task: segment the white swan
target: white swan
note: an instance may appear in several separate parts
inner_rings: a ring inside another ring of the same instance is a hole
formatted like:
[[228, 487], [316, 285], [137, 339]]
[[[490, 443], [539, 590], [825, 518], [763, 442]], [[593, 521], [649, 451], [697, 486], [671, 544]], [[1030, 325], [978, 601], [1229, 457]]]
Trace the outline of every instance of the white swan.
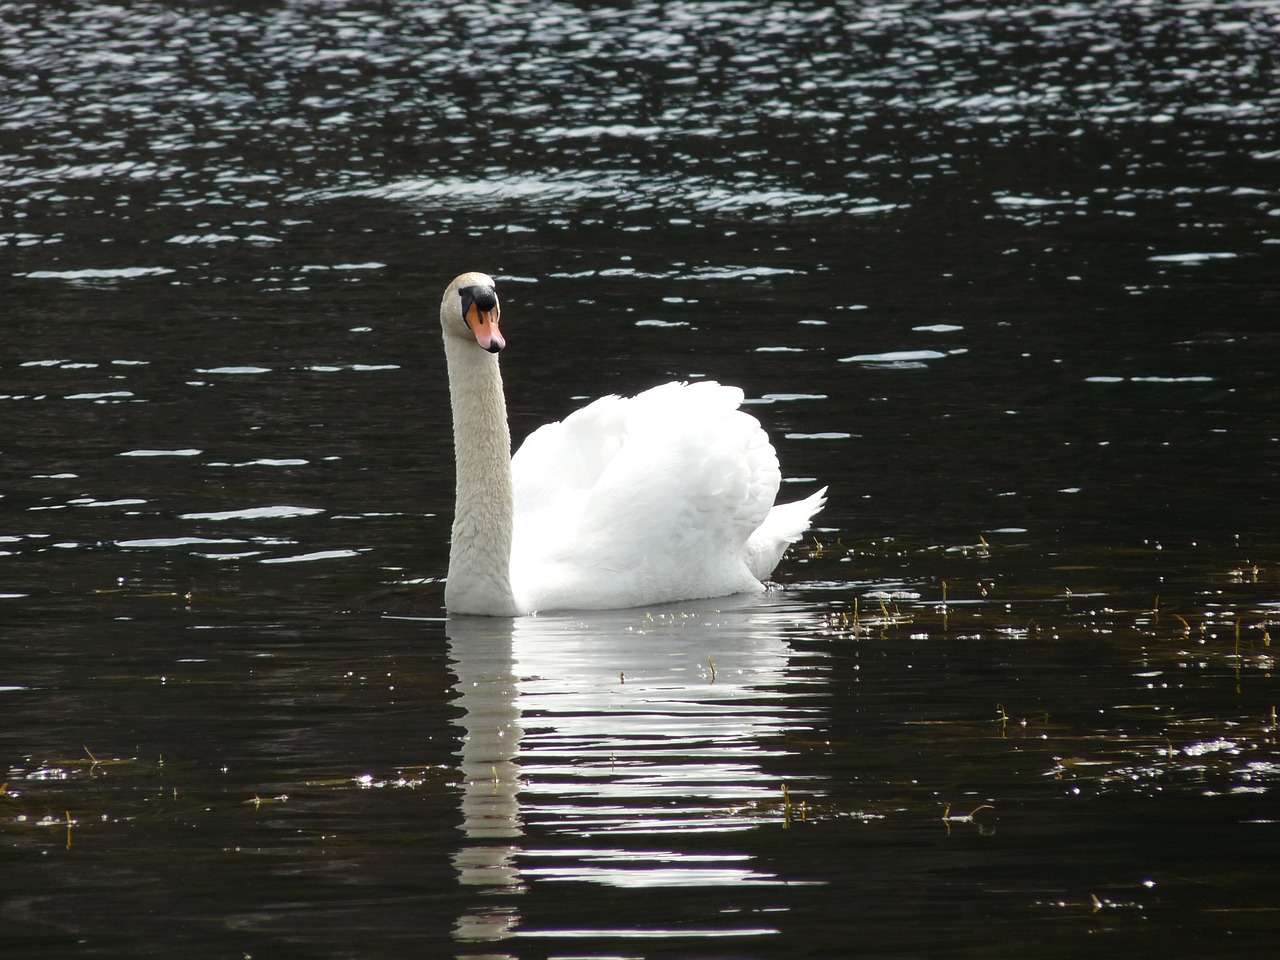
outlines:
[[449, 613], [512, 616], [553, 609], [613, 609], [761, 590], [788, 545], [800, 537], [825, 501], [825, 487], [803, 501], [774, 505], [781, 478], [775, 451], [757, 420], [738, 409], [744, 392], [712, 382], [668, 383], [627, 399], [610, 395], [532, 433], [513, 457], [497, 353], [506, 345], [499, 327], [499, 305], [492, 277], [471, 271], [456, 278], [444, 292], [440, 312], [452, 408], [456, 466], [456, 500], [445, 602]]

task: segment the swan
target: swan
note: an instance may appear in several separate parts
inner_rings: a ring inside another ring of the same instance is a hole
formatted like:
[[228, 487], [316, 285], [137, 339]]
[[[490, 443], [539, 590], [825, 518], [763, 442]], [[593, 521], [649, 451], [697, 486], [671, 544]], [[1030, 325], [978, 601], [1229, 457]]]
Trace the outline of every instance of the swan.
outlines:
[[709, 381], [666, 383], [629, 398], [607, 396], [531, 433], [513, 457], [498, 355], [505, 345], [495, 281], [483, 272], [467, 272], [454, 279], [443, 293], [440, 314], [449, 385], [456, 466], [456, 496], [445, 598], [448, 613], [513, 617], [546, 610], [615, 609], [760, 591], [789, 544], [800, 538], [825, 500], [825, 487], [803, 500], [775, 506], [781, 478], [776, 454], [758, 420], [742, 411], [743, 390]]

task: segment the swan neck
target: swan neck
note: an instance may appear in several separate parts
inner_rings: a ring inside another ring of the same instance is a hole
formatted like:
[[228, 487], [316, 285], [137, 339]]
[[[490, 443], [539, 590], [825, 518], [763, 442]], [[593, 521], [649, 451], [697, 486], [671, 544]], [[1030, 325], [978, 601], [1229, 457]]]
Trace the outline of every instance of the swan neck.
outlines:
[[450, 613], [510, 616], [519, 614], [511, 586], [510, 562], [514, 507], [510, 459], [510, 438], [502, 380], [497, 355], [482, 351], [474, 342], [444, 336], [452, 412], [456, 471], [455, 509], [445, 601]]

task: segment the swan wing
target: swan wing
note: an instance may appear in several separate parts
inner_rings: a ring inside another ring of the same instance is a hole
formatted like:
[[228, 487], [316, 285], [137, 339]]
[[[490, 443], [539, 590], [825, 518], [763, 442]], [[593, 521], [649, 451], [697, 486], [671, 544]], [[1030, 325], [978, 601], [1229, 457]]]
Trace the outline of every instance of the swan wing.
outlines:
[[621, 606], [726, 594], [760, 588], [747, 542], [770, 515], [781, 479], [776, 454], [756, 419], [738, 409], [743, 399], [741, 389], [707, 382], [665, 384], [630, 398], [606, 397], [531, 435], [512, 459], [516, 514], [512, 554], [512, 579], [533, 608]]

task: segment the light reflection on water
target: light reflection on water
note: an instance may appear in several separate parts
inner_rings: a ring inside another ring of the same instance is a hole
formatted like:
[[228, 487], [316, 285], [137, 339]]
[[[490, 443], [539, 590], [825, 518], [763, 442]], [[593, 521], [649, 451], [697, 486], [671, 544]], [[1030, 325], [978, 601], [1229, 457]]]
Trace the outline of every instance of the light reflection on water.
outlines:
[[[632, 213], [886, 214], [923, 198], [916, 186], [957, 177], [983, 144], [1046, 135], [1074, 137], [1086, 153], [1111, 129], [1116, 140], [1100, 186], [1076, 194], [1063, 182], [1044, 195], [1005, 186], [993, 194], [1004, 214], [1036, 223], [1097, 204], [1119, 216], [1132, 215], [1172, 185], [1198, 201], [1222, 189], [1197, 177], [1153, 187], [1174, 164], [1140, 154], [1126, 132], [1141, 127], [1203, 164], [1214, 161], [1213, 125], [1235, 124], [1244, 154], [1263, 162], [1275, 152], [1264, 131], [1277, 114], [1266, 5], [1104, 3], [955, 10], [943, 4], [896, 4], [637, 3], [623, 8], [571, 5], [392, 4], [372, 10], [285, 3], [204, 10], [145, 3], [123, 12], [95, 3], [52, 9], [19, 2], [0, 17], [20, 104], [0, 130], [9, 142], [0, 181], [30, 201], [81, 205], [80, 191], [104, 183], [152, 191], [160, 206], [261, 208], [263, 196], [282, 188], [294, 199], [342, 196], [580, 207], [589, 215]], [[266, 215], [171, 232], [172, 245], [282, 243], [297, 228]], [[70, 231], [44, 232], [31, 225], [13, 238], [25, 246], [73, 241]]]

